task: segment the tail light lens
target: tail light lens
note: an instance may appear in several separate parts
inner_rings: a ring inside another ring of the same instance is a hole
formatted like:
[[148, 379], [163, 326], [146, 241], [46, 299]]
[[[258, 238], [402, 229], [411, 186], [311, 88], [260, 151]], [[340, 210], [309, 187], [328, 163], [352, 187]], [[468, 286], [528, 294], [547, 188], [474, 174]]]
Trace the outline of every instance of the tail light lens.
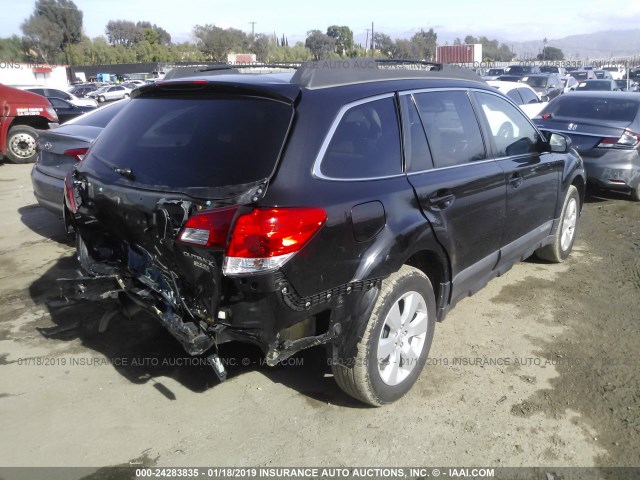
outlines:
[[640, 135], [629, 130], [625, 130], [622, 135], [619, 139], [613, 138], [603, 138], [597, 147], [604, 148], [634, 148], [640, 144]]
[[71, 149], [64, 152], [63, 155], [73, 157], [76, 161], [80, 162], [84, 157], [86, 154], [88, 150], [88, 148], [79, 148], [77, 149]]
[[223, 271], [226, 275], [235, 275], [257, 273], [275, 270], [281, 267], [290, 257], [301, 249], [322, 226], [326, 220], [326, 212], [321, 208], [256, 208], [249, 212], [241, 215], [234, 221], [238, 207], [234, 206], [197, 213], [188, 219], [178, 237], [180, 242], [204, 247], [226, 249]]
[[72, 178], [71, 177], [71, 172], [65, 176], [63, 188], [64, 192], [64, 200], [68, 209], [73, 213], [77, 213], [78, 208], [75, 196]]
[[223, 270], [226, 275], [232, 275], [256, 273], [274, 270], [280, 268], [293, 254], [297, 252], [310, 240], [326, 221], [326, 212], [319, 208], [272, 208], [270, 209], [255, 209], [249, 213], [241, 215], [236, 221], [230, 240], [224, 264]]
[[227, 237], [238, 206], [216, 209], [194, 214], [186, 222], [179, 236], [179, 241], [211, 248], [225, 248], [227, 243]]
[[46, 111], [53, 120], [57, 122], [59, 119], [57, 115], [57, 113], [52, 107], [48, 107], [47, 106]]

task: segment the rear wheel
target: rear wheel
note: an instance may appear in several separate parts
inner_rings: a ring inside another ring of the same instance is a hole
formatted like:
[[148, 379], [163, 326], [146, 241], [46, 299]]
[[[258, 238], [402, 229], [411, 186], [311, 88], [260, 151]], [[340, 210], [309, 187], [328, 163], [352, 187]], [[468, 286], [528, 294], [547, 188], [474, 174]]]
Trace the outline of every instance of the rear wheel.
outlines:
[[334, 376], [339, 386], [349, 395], [373, 406], [380, 406], [397, 400], [409, 391], [419, 376], [425, 364], [434, 334], [436, 311], [435, 298], [432, 285], [427, 276], [416, 268], [405, 265], [383, 282], [381, 291], [362, 338], [358, 344], [356, 357], [350, 366], [344, 361], [335, 360], [332, 364]]
[[127, 93], [124, 94], [124, 99], [126, 99], [130, 97], [131, 96]]
[[37, 135], [35, 130], [31, 127], [24, 125], [20, 125], [10, 128], [7, 138], [7, 155], [10, 161], [20, 164], [31, 163], [35, 161], [37, 155], [36, 144]]
[[539, 249], [535, 253], [539, 258], [556, 263], [560, 263], [568, 257], [572, 249], [576, 233], [577, 222], [580, 210], [580, 200], [577, 188], [571, 184], [568, 189], [560, 218], [560, 223], [557, 229], [552, 243]]
[[98, 98], [97, 99], [99, 103], [104, 103], [106, 99], [105, 98], [104, 96], [98, 96]]
[[640, 183], [635, 187], [636, 188], [631, 190], [631, 196], [632, 200], [636, 202], [640, 202]]

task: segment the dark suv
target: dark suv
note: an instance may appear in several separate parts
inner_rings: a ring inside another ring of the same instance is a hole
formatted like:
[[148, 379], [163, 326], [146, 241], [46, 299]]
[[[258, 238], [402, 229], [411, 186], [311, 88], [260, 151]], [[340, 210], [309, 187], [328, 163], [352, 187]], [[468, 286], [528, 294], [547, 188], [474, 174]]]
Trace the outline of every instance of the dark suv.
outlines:
[[374, 406], [392, 402], [411, 389], [426, 361], [436, 325], [454, 305], [535, 252], [544, 259], [560, 263], [571, 251], [585, 188], [583, 164], [564, 135], [540, 132], [510, 100], [464, 69], [407, 69], [367, 59], [302, 65], [295, 73], [235, 74], [160, 82], [137, 89], [116, 122], [110, 123], [75, 170], [65, 180], [65, 221], [77, 231], [78, 257], [88, 276], [66, 284], [67, 293], [78, 292], [86, 298], [104, 298], [106, 288], [119, 297], [125, 312], [142, 308], [158, 318], [191, 355], [206, 355], [220, 378], [227, 375], [216, 346], [229, 341], [251, 342], [261, 347], [270, 366], [306, 348], [327, 344], [336, 381], [350, 395]]

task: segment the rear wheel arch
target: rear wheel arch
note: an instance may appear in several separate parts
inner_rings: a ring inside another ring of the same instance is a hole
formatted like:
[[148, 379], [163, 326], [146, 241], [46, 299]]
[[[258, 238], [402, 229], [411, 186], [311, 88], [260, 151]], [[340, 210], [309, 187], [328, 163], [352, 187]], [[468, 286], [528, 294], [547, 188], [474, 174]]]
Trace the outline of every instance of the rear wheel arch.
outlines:
[[432, 250], [422, 250], [412, 254], [403, 264], [416, 268], [425, 274], [429, 279], [433, 287], [436, 300], [437, 308], [443, 308], [448, 301], [448, 298], [444, 298], [446, 292], [443, 291], [443, 284], [450, 282], [450, 277], [448, 263], [437, 253]]

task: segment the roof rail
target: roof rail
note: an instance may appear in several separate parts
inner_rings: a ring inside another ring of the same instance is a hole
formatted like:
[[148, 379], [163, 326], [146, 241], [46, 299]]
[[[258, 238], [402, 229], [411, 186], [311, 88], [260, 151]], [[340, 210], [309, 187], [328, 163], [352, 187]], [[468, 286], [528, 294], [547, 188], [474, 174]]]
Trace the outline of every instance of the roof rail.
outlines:
[[402, 80], [424, 78], [451, 78], [475, 81], [485, 83], [473, 70], [457, 66], [425, 61], [398, 59], [382, 59], [360, 58], [359, 59], [321, 60], [313, 62], [304, 62], [301, 67], [297, 69], [290, 82], [308, 89], [316, 89], [386, 80]]
[[[285, 63], [278, 63], [262, 64], [258, 63], [244, 64], [224, 64], [205, 66], [207, 65], [196, 66], [176, 67], [171, 70], [165, 75], [164, 80], [177, 79], [191, 77], [212, 76], [226, 74], [255, 73], [276, 73], [299, 68], [301, 64], [294, 62], [289, 62]], [[247, 70], [254, 70], [248, 73]]]

